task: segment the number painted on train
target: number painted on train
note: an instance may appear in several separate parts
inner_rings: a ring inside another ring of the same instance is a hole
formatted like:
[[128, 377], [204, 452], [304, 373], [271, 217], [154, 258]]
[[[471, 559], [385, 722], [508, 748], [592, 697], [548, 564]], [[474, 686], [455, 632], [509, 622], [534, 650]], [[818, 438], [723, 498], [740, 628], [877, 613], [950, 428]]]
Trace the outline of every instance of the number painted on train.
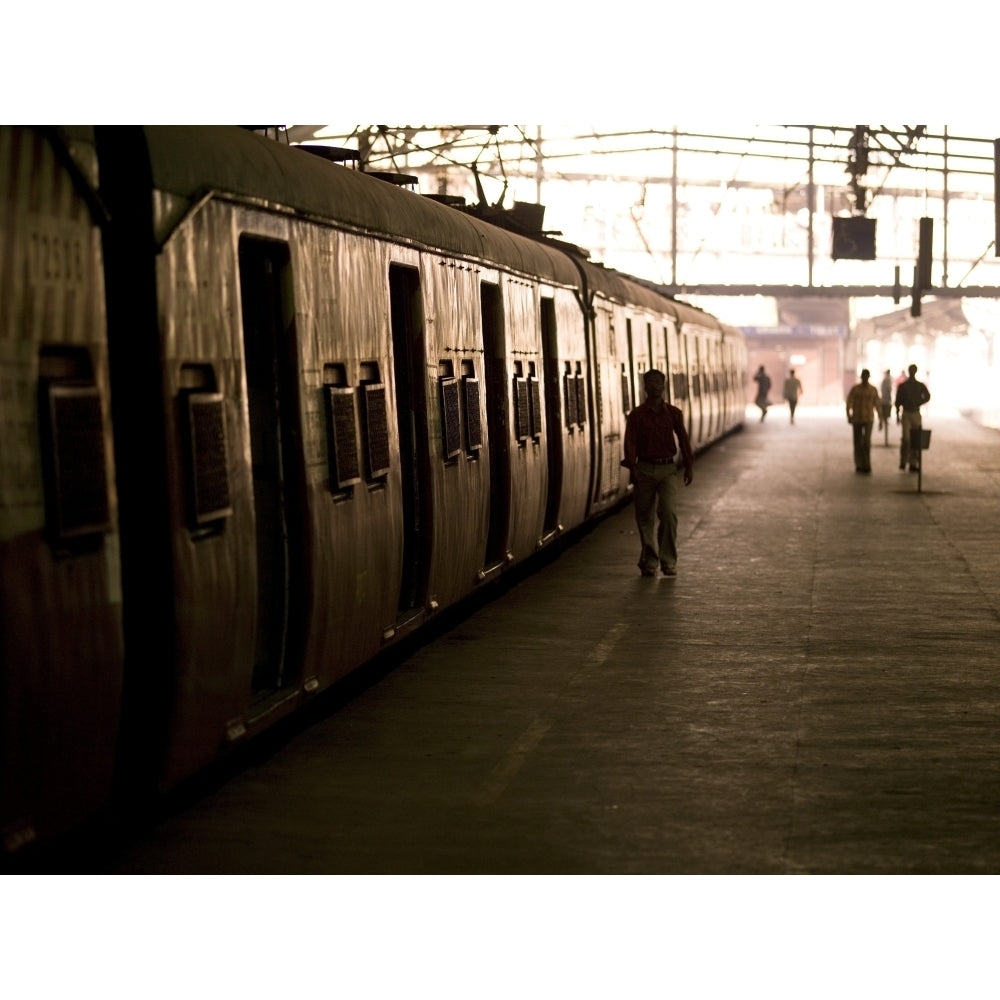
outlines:
[[27, 276], [30, 284], [50, 282], [59, 282], [82, 284], [85, 276], [85, 263], [86, 254], [83, 237], [80, 233], [38, 228], [30, 231], [27, 247]]

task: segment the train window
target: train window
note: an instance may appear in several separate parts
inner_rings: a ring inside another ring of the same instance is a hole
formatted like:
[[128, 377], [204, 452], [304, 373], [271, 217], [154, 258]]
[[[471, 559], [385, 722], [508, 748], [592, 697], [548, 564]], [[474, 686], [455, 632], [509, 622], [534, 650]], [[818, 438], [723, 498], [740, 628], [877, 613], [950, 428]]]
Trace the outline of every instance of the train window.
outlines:
[[580, 362], [577, 362], [576, 367], [575, 383], [576, 401], [576, 417], [578, 426], [582, 429], [586, 421], [587, 408], [586, 403], [586, 394], [585, 381], [583, 376]]
[[565, 361], [565, 367], [563, 392], [564, 398], [564, 418], [565, 424], [572, 433], [578, 420], [576, 383], [571, 362]]
[[215, 524], [233, 513], [228, 468], [228, 455], [224, 403], [222, 393], [197, 389], [181, 389], [178, 395], [186, 473], [187, 511], [189, 530], [196, 531], [210, 527], [219, 527]]
[[50, 384], [48, 388], [48, 413], [52, 444], [48, 457], [52, 465], [55, 504], [50, 512], [55, 515], [54, 526], [58, 539], [63, 540], [76, 536], [106, 531], [110, 528], [103, 427], [100, 392], [95, 385], [85, 386]]
[[323, 394], [329, 477], [329, 488], [332, 494], [341, 499], [347, 499], [353, 492], [353, 486], [361, 482], [356, 395], [355, 390], [349, 386], [347, 371], [345, 364], [325, 364], [323, 372]]
[[442, 444], [444, 459], [449, 460], [456, 459], [461, 450], [461, 430], [460, 426], [459, 385], [454, 375], [439, 377], [439, 394], [441, 410]]
[[530, 421], [527, 380], [522, 377], [514, 377], [515, 425], [515, 436], [520, 445], [525, 445], [529, 436]]
[[700, 397], [701, 393], [701, 373], [697, 371], [692, 374], [691, 383], [691, 394], [696, 398]]
[[627, 414], [631, 408], [631, 398], [630, 381], [627, 374], [626, 365], [622, 364], [621, 378], [622, 388], [622, 407], [623, 413]]
[[530, 410], [527, 380], [524, 375], [522, 361], [514, 361], [513, 394], [515, 426], [515, 438], [521, 446], [525, 446], [530, 433]]
[[358, 427], [355, 389], [346, 386], [324, 385], [323, 390], [325, 408], [330, 489], [332, 493], [349, 494], [352, 486], [361, 483], [361, 473], [358, 443]]
[[389, 473], [390, 463], [388, 421], [385, 384], [379, 382], [362, 384], [360, 397], [366, 467], [365, 468], [366, 478], [371, 481], [385, 477]]
[[462, 395], [466, 436], [465, 446], [469, 457], [477, 457], [478, 452], [482, 447], [482, 429], [480, 407], [480, 381], [476, 378], [474, 367], [471, 362], [463, 362]]
[[102, 401], [94, 379], [89, 353], [83, 348], [42, 348], [39, 359], [39, 410], [46, 509], [46, 530], [52, 547], [69, 548], [89, 545], [111, 528]]
[[688, 397], [688, 386], [687, 377], [684, 372], [672, 372], [673, 392], [675, 400], [686, 400]]
[[529, 419], [530, 435], [536, 442], [540, 440], [542, 427], [541, 400], [540, 384], [534, 362], [529, 362], [528, 389]]

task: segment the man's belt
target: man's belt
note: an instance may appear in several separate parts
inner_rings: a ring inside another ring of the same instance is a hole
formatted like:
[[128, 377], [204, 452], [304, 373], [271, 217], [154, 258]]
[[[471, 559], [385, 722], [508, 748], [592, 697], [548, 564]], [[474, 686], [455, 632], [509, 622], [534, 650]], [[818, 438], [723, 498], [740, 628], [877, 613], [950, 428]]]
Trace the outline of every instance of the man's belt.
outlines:
[[638, 461], [657, 465], [665, 464], [669, 464], [673, 462], [673, 457], [668, 458], [639, 458]]

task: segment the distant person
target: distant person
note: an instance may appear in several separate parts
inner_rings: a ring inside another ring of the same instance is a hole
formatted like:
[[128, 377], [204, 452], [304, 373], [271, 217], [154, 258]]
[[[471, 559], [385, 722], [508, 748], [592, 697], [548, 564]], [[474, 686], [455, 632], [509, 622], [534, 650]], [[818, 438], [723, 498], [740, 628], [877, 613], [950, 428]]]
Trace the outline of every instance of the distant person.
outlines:
[[771, 378], [766, 374], [764, 366], [761, 364], [757, 372], [753, 377], [753, 381], [757, 382], [758, 388], [755, 403], [761, 410], [761, 414], [760, 421], [764, 421], [770, 402], [768, 396], [771, 386]]
[[803, 391], [801, 382], [795, 375], [795, 370], [791, 369], [788, 376], [785, 380], [783, 390], [783, 397], [788, 403], [790, 414], [790, 423], [794, 424], [794, 419], [795, 411], [799, 398]]
[[910, 440], [910, 432], [914, 429], [922, 429], [922, 421], [920, 407], [929, 401], [931, 395], [926, 385], [916, 379], [917, 365], [911, 364], [908, 369], [909, 377], [896, 388], [895, 404], [897, 419], [901, 422], [900, 471], [908, 466], [911, 472], [919, 472], [919, 451], [915, 454], [911, 453]]
[[883, 424], [881, 415], [879, 391], [869, 381], [871, 372], [867, 369], [863, 369], [860, 376], [861, 381], [850, 389], [846, 402], [846, 412], [848, 421], [852, 424], [853, 432], [854, 459], [857, 472], [867, 474], [871, 472], [870, 456], [872, 428], [877, 415], [880, 431]]
[[[898, 391], [899, 387], [907, 380], [907, 373], [905, 370], [901, 370], [900, 374], [896, 377], [894, 385], [896, 391]], [[900, 423], [900, 416], [897, 409], [896, 416], [896, 424]]]
[[883, 423], [887, 423], [892, 412], [893, 396], [895, 386], [894, 381], [891, 375], [891, 369], [886, 369], [880, 387], [882, 417]]
[[624, 458], [620, 464], [629, 469], [634, 489], [635, 517], [641, 540], [641, 549], [638, 565], [643, 576], [654, 576], [658, 565], [665, 577], [676, 577], [677, 549], [677, 525], [676, 502], [678, 471], [675, 457], [679, 446], [685, 487], [692, 482], [693, 455], [681, 410], [665, 401], [664, 396], [666, 381], [663, 373], [651, 368], [643, 376], [646, 399], [627, 415], [624, 441]]
[[886, 369], [880, 385], [882, 425], [884, 427], [885, 439], [885, 446], [889, 447], [889, 420], [892, 412], [893, 394], [895, 386], [891, 373], [891, 369]]

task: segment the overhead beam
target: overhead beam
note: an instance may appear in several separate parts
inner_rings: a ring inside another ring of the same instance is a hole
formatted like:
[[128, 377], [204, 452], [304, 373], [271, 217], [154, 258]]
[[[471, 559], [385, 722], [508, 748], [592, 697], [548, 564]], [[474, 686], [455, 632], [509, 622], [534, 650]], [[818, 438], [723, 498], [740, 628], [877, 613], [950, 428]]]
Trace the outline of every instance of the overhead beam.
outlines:
[[[761, 296], [781, 298], [809, 297], [854, 298], [876, 297], [894, 298], [894, 286], [859, 285], [827, 286], [788, 285], [757, 285], [707, 284], [685, 285], [657, 284], [658, 288], [670, 295], [681, 296], [699, 295], [708, 296]], [[925, 289], [924, 294], [929, 297], [945, 299], [978, 298], [1000, 298], [1000, 286], [970, 286], [954, 288], [945, 287]]]

